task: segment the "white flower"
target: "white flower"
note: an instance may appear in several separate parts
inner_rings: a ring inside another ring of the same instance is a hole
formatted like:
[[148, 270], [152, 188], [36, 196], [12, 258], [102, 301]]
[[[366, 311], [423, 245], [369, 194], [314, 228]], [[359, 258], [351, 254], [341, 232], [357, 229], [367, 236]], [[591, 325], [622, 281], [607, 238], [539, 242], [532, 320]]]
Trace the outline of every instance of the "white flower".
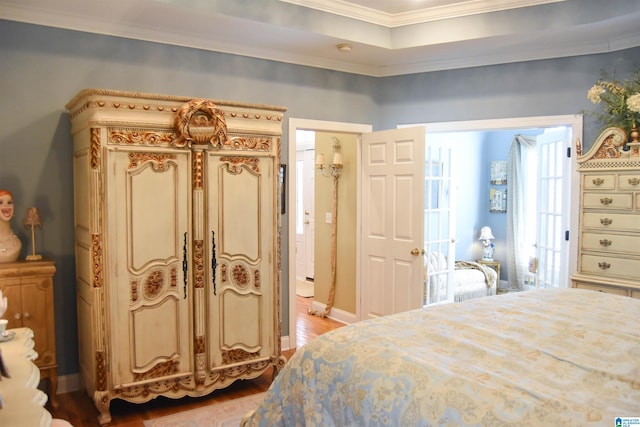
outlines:
[[629, 96], [627, 100], [627, 106], [630, 111], [632, 111], [640, 113], [640, 93], [636, 93], [636, 94]]
[[600, 86], [596, 84], [587, 92], [587, 98], [594, 104], [598, 104], [602, 101], [600, 95], [605, 92], [605, 89]]

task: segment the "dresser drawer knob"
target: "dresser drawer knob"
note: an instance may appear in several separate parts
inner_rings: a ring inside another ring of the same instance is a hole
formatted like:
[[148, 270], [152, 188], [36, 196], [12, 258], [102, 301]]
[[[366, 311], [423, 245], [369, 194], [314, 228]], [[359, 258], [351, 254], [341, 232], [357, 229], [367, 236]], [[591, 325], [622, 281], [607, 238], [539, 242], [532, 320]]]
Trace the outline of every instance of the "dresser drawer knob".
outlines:
[[600, 199], [601, 204], [606, 205], [608, 205], [612, 203], [613, 201], [613, 199], [604, 197]]
[[603, 270], [606, 270], [610, 268], [612, 264], [604, 262], [600, 262], [599, 264], [598, 262], [598, 267]]
[[601, 218], [600, 221], [601, 224], [607, 226], [607, 225], [611, 225], [613, 221], [609, 218]]
[[612, 243], [612, 241], [607, 239], [601, 239], [599, 242], [601, 246], [606, 247], [610, 246]]
[[592, 180], [592, 181], [595, 186], [599, 186], [603, 184], [604, 183], [604, 179], [602, 178], [596, 178]]
[[634, 178], [630, 178], [628, 181], [629, 184], [635, 186], [639, 184], [640, 184], [640, 179], [635, 177]]

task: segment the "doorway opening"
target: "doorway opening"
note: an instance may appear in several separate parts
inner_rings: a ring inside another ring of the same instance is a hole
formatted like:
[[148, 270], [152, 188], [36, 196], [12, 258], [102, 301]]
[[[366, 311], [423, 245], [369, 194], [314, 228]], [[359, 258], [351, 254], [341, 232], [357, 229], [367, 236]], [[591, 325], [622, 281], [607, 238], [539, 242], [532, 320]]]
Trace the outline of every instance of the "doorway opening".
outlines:
[[[574, 141], [582, 138], [582, 115], [566, 115], [564, 116], [548, 116], [456, 122], [449, 122], [420, 124], [426, 127], [427, 136], [432, 133], [474, 131], [489, 130], [508, 130], [528, 128], [546, 128], [562, 126], [570, 127]], [[288, 158], [289, 169], [288, 180], [288, 206], [295, 206], [296, 183], [294, 178], [296, 175], [296, 136], [297, 130], [311, 130], [361, 135], [372, 131], [371, 125], [336, 122], [330, 122], [290, 118], [288, 133], [289, 137]], [[288, 243], [288, 311], [289, 337], [283, 337], [283, 348], [295, 348], [296, 344], [295, 291], [296, 269], [296, 216], [290, 214], [287, 221]], [[569, 252], [570, 256], [567, 268], [569, 273], [576, 270], [577, 261], [576, 257], [577, 249], [577, 243], [571, 235]], [[565, 180], [570, 184], [578, 180], [576, 168], [575, 155], [571, 160], [571, 170]], [[571, 192], [570, 206], [577, 206], [578, 192]], [[357, 300], [360, 299], [359, 273], [355, 284]], [[571, 218], [570, 229], [577, 229], [577, 218]], [[360, 245], [355, 249], [358, 253], [356, 258], [360, 260]], [[360, 182], [358, 184], [358, 194], [361, 194]], [[356, 214], [361, 215], [359, 205]], [[360, 147], [358, 146], [358, 158], [360, 158]], [[416, 125], [401, 125], [400, 127], [407, 127]], [[360, 313], [356, 313], [356, 319]]]

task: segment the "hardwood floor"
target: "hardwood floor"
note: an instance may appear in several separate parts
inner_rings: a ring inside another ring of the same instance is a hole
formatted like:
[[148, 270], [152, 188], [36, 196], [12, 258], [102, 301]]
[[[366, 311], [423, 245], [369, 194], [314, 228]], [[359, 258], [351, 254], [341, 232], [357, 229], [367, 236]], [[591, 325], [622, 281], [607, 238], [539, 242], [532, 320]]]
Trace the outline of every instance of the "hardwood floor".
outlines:
[[[139, 427], [143, 425], [143, 421], [181, 411], [192, 409], [213, 403], [237, 398], [268, 390], [273, 375], [271, 369], [257, 379], [248, 381], [238, 381], [227, 388], [215, 391], [206, 397], [174, 399], [160, 397], [144, 404], [133, 404], [117, 399], [111, 401], [111, 409], [112, 421], [109, 425], [115, 427]], [[59, 404], [57, 409], [47, 406], [53, 417], [67, 420], [75, 427], [91, 427], [100, 425], [97, 420], [98, 413], [92, 401], [84, 391], [79, 391], [57, 395]], [[333, 329], [343, 326], [343, 324], [327, 318], [321, 318], [307, 314], [307, 310], [311, 305], [313, 298], [296, 297], [297, 314], [297, 343], [299, 347], [316, 337]], [[288, 358], [295, 353], [293, 349], [282, 352]]]

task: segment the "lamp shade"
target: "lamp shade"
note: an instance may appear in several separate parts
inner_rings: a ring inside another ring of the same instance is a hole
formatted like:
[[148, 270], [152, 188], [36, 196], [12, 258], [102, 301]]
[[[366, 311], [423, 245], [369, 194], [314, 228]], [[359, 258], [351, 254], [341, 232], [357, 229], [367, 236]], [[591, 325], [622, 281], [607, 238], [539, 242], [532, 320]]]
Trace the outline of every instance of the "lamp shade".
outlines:
[[496, 238], [493, 236], [491, 228], [487, 226], [485, 226], [481, 228], [481, 231], [479, 239], [480, 240], [492, 240]]
[[41, 227], [41, 221], [38, 209], [34, 207], [27, 208], [27, 212], [24, 223], [24, 226], [28, 227], [32, 226], [37, 227]]

